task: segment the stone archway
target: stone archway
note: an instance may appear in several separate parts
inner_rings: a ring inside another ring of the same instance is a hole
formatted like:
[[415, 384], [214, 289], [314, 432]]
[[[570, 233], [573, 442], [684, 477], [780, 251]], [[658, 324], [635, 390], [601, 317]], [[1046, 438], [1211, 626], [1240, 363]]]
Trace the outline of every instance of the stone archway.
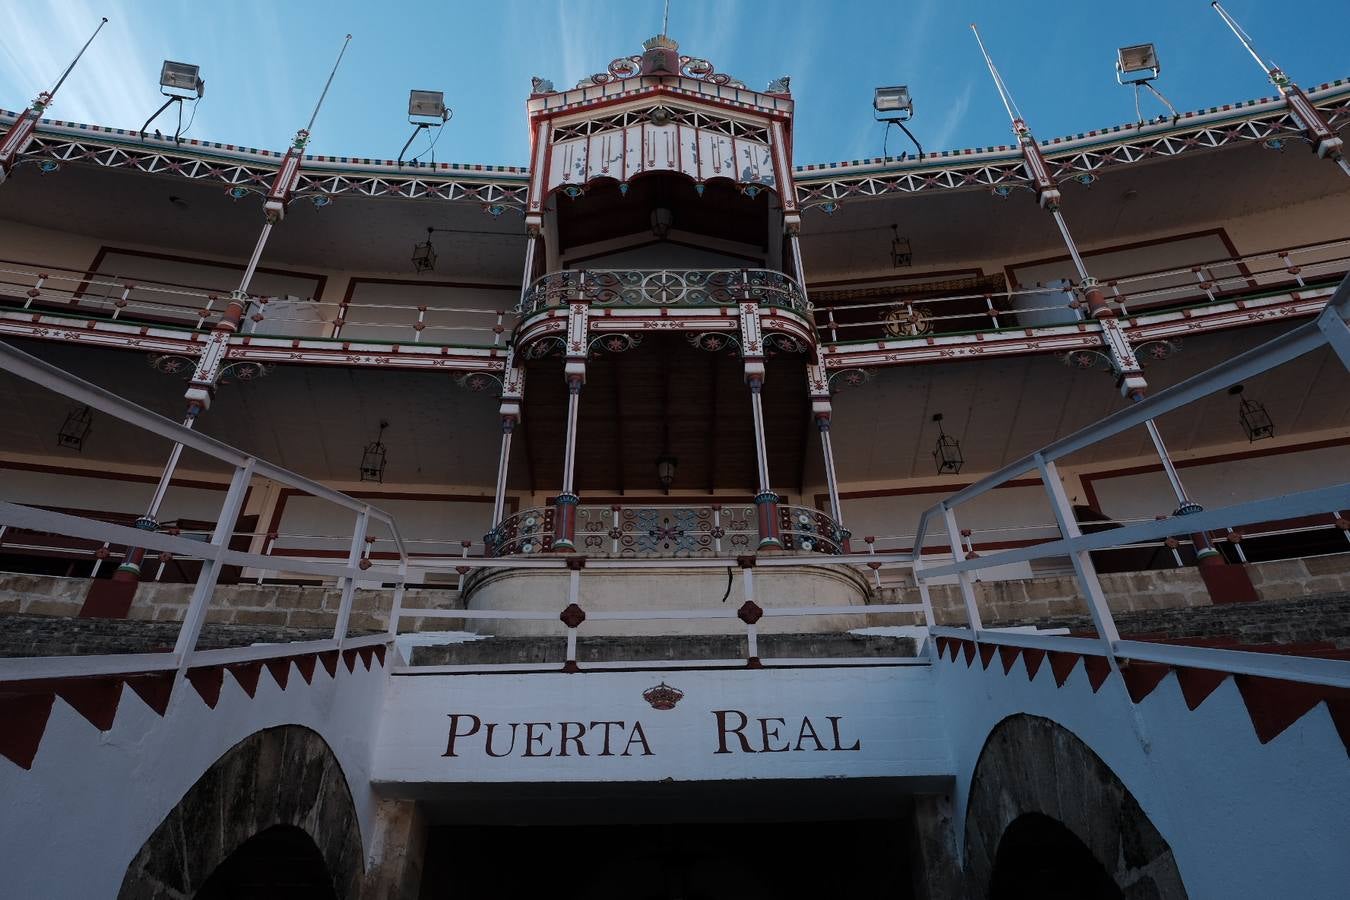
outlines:
[[1052, 875], [1057, 867], [1067, 876], [1081, 876], [1091, 884], [1091, 868], [1078, 851], [1088, 854], [1121, 895], [1129, 900], [1186, 900], [1187, 895], [1170, 848], [1127, 788], [1095, 752], [1069, 730], [1046, 718], [1019, 714], [1004, 719], [989, 733], [973, 776], [965, 823], [966, 895], [973, 898], [990, 897], [998, 868], [1003, 885], [1016, 876], [1009, 866], [1030, 864], [1031, 855], [1039, 853], [1039, 865]]
[[360, 894], [364, 856], [355, 809], [344, 773], [328, 745], [318, 733], [302, 726], [284, 725], [257, 731], [228, 750], [199, 778], [153, 832], [128, 866], [118, 897], [123, 900], [190, 900], [207, 883], [216, 869], [249, 840], [279, 825], [302, 830], [315, 845], [331, 880], [333, 892], [339, 900], [353, 900]]

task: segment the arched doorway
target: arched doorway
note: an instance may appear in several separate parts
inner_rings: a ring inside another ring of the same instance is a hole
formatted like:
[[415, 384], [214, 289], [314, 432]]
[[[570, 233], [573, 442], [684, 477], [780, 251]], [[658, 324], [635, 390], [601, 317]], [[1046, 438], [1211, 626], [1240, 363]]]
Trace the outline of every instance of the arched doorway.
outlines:
[[243, 843], [215, 869], [193, 900], [337, 900], [332, 877], [318, 848], [306, 832], [297, 827], [280, 825], [267, 828]]
[[964, 822], [966, 895], [972, 898], [1109, 898], [1136, 897], [1154, 900], [1185, 900], [1188, 896], [1169, 845], [1126, 785], [1086, 743], [1060, 724], [1043, 717], [1019, 714], [1003, 719], [989, 732], [973, 774]]
[[[204, 772], [154, 830], [127, 867], [118, 900], [180, 900], [199, 896], [207, 900], [232, 900], [236, 897], [287, 897], [353, 900], [359, 895], [364, 872], [364, 855], [355, 808], [344, 772], [328, 744], [316, 731], [293, 724], [259, 730], [233, 746]], [[275, 870], [266, 878], [296, 879], [296, 892], [268, 894], [262, 890], [228, 893], [240, 884], [258, 883], [268, 868]], [[308, 889], [316, 893], [305, 893], [297, 888], [317, 881]]]
[[1028, 813], [1014, 820], [1004, 832], [997, 850], [989, 894], [990, 900], [1020, 900], [1025, 897], [1043, 900], [1124, 900], [1124, 895], [1103, 866], [1080, 840], [1059, 821], [1039, 813]]

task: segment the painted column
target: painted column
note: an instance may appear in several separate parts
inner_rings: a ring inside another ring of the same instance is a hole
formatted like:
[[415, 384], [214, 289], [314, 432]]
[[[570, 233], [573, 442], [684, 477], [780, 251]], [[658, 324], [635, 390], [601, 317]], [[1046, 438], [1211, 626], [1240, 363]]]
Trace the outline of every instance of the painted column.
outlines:
[[494, 498], [494, 505], [491, 525], [494, 530], [500, 525], [504, 517], [508, 470], [513, 431], [521, 419], [524, 381], [525, 375], [524, 368], [515, 366], [514, 349], [509, 349], [503, 376], [503, 390], [499, 411], [502, 434], [501, 449]]
[[822, 365], [809, 365], [807, 369], [808, 387], [812, 403], [812, 410], [820, 435], [831, 517], [836, 527], [835, 539], [840, 546], [841, 552], [849, 552], [849, 539], [851, 535], [844, 524], [832, 447], [830, 428], [832, 416], [832, 406], [828, 389], [828, 378]]
[[771, 490], [767, 456], [767, 449], [762, 406], [762, 391], [765, 375], [765, 369], [758, 303], [746, 300], [740, 303], [740, 323], [744, 363], [745, 380], [750, 390], [757, 463], [758, 489], [754, 499], [757, 509], [758, 529], [760, 537], [758, 549], [781, 548], [778, 509], [779, 496]]
[[566, 343], [566, 360], [564, 372], [568, 388], [568, 403], [564, 452], [562, 489], [556, 499], [553, 549], [569, 553], [575, 549], [576, 509], [580, 499], [574, 489], [574, 475], [576, 451], [576, 436], [580, 393], [585, 381], [586, 369], [586, 355], [589, 349], [588, 332], [588, 304], [583, 302], [569, 304], [568, 335]]

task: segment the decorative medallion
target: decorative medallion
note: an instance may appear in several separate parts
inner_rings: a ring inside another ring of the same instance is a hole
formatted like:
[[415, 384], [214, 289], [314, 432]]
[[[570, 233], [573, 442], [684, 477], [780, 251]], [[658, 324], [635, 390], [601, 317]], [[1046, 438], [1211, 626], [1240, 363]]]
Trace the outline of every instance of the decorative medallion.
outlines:
[[654, 710], [672, 710], [684, 696], [684, 692], [665, 683], [661, 683], [644, 691], [642, 695], [643, 699], [649, 703]]

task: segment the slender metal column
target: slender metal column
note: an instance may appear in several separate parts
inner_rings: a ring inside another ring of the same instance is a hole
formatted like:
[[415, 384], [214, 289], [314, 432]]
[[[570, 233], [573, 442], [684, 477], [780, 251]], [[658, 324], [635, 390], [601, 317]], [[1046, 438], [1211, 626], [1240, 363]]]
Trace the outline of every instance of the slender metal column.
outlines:
[[846, 533], [844, 526], [836, 472], [832, 449], [831, 433], [830, 429], [831, 421], [830, 416], [817, 416], [817, 425], [820, 433], [829, 500], [831, 508], [831, 516], [840, 531]]
[[499, 465], [496, 483], [492, 524], [494, 529], [500, 524], [504, 516], [505, 497], [511, 445], [516, 421], [514, 417], [503, 416], [501, 422], [502, 438]]
[[556, 515], [553, 548], [566, 551], [574, 549], [576, 507], [580, 499], [574, 490], [574, 474], [579, 397], [584, 379], [580, 374], [568, 375], [568, 407], [564, 453], [562, 489], [556, 500]]
[[767, 450], [762, 403], [763, 374], [754, 374], [747, 379], [750, 390], [754, 433], [756, 446], [758, 482], [759, 490], [755, 497], [760, 538], [758, 549], [782, 548], [778, 519], [778, 506], [779, 496], [771, 489], [767, 457]]

